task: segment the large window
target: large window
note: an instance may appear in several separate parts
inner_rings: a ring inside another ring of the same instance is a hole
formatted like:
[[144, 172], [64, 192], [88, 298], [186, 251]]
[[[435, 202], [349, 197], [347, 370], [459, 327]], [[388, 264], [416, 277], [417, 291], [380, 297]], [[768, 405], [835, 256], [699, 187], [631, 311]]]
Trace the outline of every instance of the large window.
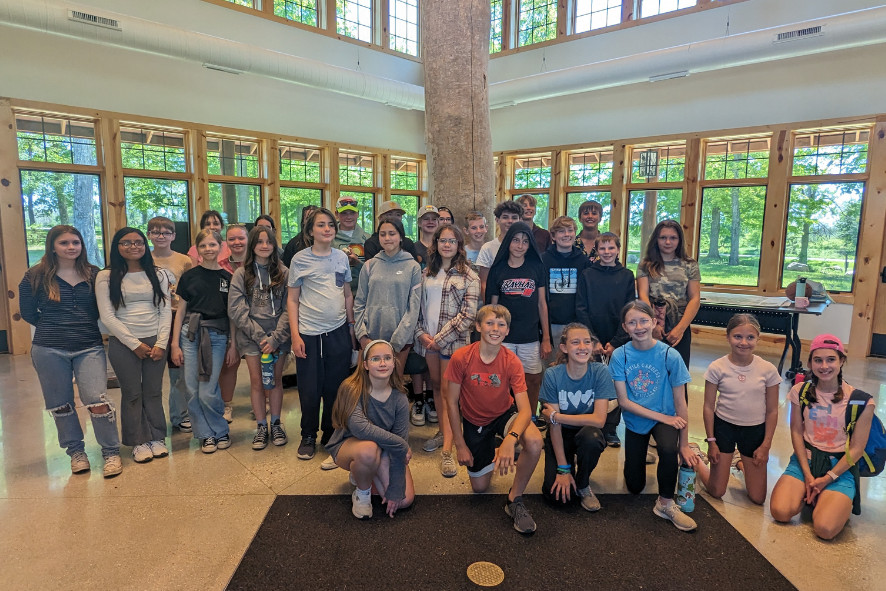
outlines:
[[670, 182], [678, 182], [683, 180], [685, 164], [685, 145], [680, 144], [652, 146], [637, 146], [632, 151], [631, 182], [637, 183]]
[[514, 158], [514, 169], [512, 198], [524, 194], [532, 194], [537, 200], [536, 210], [534, 221], [540, 227], [547, 228], [549, 224], [549, 190], [551, 182], [551, 157], [549, 153], [518, 156]]
[[503, 47], [503, 0], [491, 0], [491, 16], [490, 39], [490, 53], [500, 52]]
[[661, 220], [670, 219], [680, 222], [680, 213], [682, 198], [682, 189], [649, 189], [631, 191], [629, 195], [629, 209], [626, 266], [636, 271], [638, 264], [645, 254], [646, 246], [655, 227]]
[[519, 7], [518, 46], [524, 46], [556, 38], [557, 34], [557, 10], [558, 2], [554, 0], [520, 0]]
[[[421, 182], [421, 166], [419, 161], [412, 159], [396, 157], [391, 157], [390, 185], [392, 192], [392, 200], [396, 201], [405, 212], [402, 220], [407, 236], [413, 237], [417, 236], [417, 214], [420, 203], [419, 191]], [[445, 205], [445, 203], [439, 203], [436, 205]]]
[[575, 4], [574, 21], [574, 32], [579, 33], [611, 26], [621, 22], [622, 0], [576, 0]]
[[298, 144], [281, 144], [278, 149], [281, 187], [280, 192], [280, 214], [279, 239], [284, 245], [302, 230], [301, 222], [304, 208], [309, 205], [319, 206], [323, 205], [323, 190], [325, 186], [322, 176], [323, 164], [323, 150], [318, 146]]
[[232, 183], [209, 182], [209, 200], [210, 208], [221, 213], [226, 225], [232, 223], [251, 224], [261, 213], [261, 187], [257, 185]]
[[321, 206], [323, 202], [323, 191], [319, 189], [313, 189], [294, 187], [281, 187], [280, 192], [281, 213], [280, 226], [280, 238], [281, 245], [285, 245], [303, 229], [301, 222], [304, 208], [309, 205]]
[[640, 17], [644, 18], [695, 6], [698, 0], [640, 0]]
[[419, 20], [418, 5], [418, 0], [390, 0], [389, 7], [389, 48], [414, 56], [418, 54], [418, 24]]
[[317, 26], [318, 20], [317, 0], [274, 0], [274, 13], [276, 16], [304, 24], [313, 26]]
[[207, 140], [207, 152], [208, 170], [210, 175], [232, 176], [254, 178], [259, 177], [259, 156], [258, 143], [254, 141], [215, 137], [209, 136]]
[[590, 192], [567, 193], [567, 200], [566, 215], [573, 218], [576, 222], [577, 226], [577, 232], [581, 233], [583, 226], [579, 217], [579, 209], [582, 204], [588, 201], [595, 201], [601, 204], [602, 208], [602, 213], [601, 220], [598, 225], [599, 232], [606, 232], [610, 231], [611, 192], [607, 191], [592, 191]]
[[338, 33], [355, 39], [367, 42], [372, 42], [372, 29], [373, 11], [372, 0], [336, 0], [336, 27]]
[[603, 212], [598, 228], [602, 232], [610, 231], [610, 225], [611, 187], [614, 167], [612, 147], [605, 147], [590, 150], [572, 151], [567, 154], [566, 159], [568, 170], [566, 193], [566, 214], [576, 220], [579, 233], [583, 228], [578, 214], [581, 204], [587, 201], [596, 201], [601, 204]]
[[127, 224], [147, 232], [147, 221], [156, 216], [164, 216], [175, 222], [189, 222], [188, 191], [188, 182], [184, 180], [163, 179], [139, 177], [124, 177], [124, 191], [126, 203]]

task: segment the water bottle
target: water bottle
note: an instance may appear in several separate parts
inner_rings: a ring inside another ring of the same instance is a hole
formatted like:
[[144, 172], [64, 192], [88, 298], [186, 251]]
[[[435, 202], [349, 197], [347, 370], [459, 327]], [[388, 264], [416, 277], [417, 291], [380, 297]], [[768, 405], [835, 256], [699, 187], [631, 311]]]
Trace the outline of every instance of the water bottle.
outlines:
[[796, 282], [795, 299], [795, 308], [808, 308], [809, 304], [809, 299], [806, 295], [806, 277], [799, 277]]
[[690, 513], [694, 510], [696, 489], [696, 472], [690, 465], [682, 464], [679, 470], [677, 488], [675, 501], [680, 508], [684, 513]]
[[261, 375], [263, 388], [269, 390], [275, 388], [274, 366], [278, 358], [278, 353], [263, 353], [261, 356]]

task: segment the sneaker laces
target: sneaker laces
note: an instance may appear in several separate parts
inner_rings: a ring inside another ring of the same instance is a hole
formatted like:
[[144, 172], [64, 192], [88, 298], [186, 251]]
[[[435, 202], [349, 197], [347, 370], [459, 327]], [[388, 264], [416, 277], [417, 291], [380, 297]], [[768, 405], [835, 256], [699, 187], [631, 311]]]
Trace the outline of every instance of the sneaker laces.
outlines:
[[217, 445], [217, 439], [213, 437], [209, 437], [204, 440], [204, 446], [215, 445]]
[[522, 501], [522, 498], [518, 497], [518, 499], [516, 499], [510, 504], [512, 515], [512, 517], [515, 522], [519, 522], [525, 519], [532, 519], [528, 511]]

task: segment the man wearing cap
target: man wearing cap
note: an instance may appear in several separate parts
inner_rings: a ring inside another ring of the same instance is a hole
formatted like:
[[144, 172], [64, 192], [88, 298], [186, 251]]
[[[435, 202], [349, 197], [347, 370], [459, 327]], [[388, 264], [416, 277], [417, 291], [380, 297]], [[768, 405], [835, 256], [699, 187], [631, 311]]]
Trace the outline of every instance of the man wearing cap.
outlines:
[[348, 257], [352, 277], [351, 284], [352, 292], [356, 292], [359, 274], [365, 260], [364, 255], [364, 244], [369, 236], [357, 222], [358, 216], [358, 204], [355, 197], [347, 196], [342, 196], [337, 200], [335, 212], [339, 223], [339, 228], [333, 242], [333, 248], [342, 250]]
[[440, 215], [437, 208], [432, 205], [425, 205], [418, 209], [418, 221], [419, 233], [418, 240], [415, 244], [415, 252], [416, 258], [423, 270], [427, 264], [428, 256], [428, 250], [432, 243], [434, 234], [439, 224]]
[[[390, 217], [402, 222], [402, 217], [406, 212], [394, 201], [385, 201], [379, 206], [378, 210], [377, 221], [381, 221], [383, 217]], [[377, 222], [375, 232], [364, 242], [365, 260], [371, 259], [382, 250], [379, 240], [377, 227], [379, 226]], [[417, 259], [415, 251], [415, 244], [408, 237], [404, 237], [401, 248]]]

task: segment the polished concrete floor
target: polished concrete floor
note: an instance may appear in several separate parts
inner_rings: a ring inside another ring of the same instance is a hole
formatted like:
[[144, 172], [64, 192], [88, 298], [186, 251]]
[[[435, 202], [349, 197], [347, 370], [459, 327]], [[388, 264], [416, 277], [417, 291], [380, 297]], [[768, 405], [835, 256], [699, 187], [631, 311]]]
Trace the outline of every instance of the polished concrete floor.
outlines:
[[[0, 551], [3, 561], [0, 589], [223, 589], [277, 494], [348, 494], [350, 490], [344, 470], [320, 471], [323, 452], [308, 462], [296, 459], [299, 415], [296, 390], [285, 395], [284, 416], [292, 440], [287, 446], [255, 452], [250, 448], [254, 425], [249, 418], [248, 375], [243, 365], [236, 396], [231, 449], [204, 456], [189, 434], [172, 433], [170, 456], [141, 466], [133, 462], [128, 448], [123, 449], [124, 472], [116, 479], [102, 479], [100, 454], [88, 424], [86, 442], [93, 469], [89, 474], [71, 475], [68, 457], [59, 449], [53, 419], [44, 411], [39, 385], [28, 356], [0, 355]], [[800, 590], [883, 589], [886, 578], [886, 476], [863, 481], [863, 515], [852, 518], [846, 529], [833, 542], [818, 541], [808, 523], [775, 524], [765, 507], [753, 506], [743, 494], [740, 482], [733, 477], [724, 500], [708, 500]], [[422, 441], [433, 434], [434, 426], [412, 427], [413, 469], [418, 494], [471, 494], [464, 467], [454, 479], [443, 479], [437, 470], [438, 455], [421, 452]], [[701, 413], [704, 370], [709, 362], [726, 352], [726, 348], [700, 345], [693, 348], [690, 424], [690, 439], [701, 442], [704, 437]], [[846, 380], [886, 401], [886, 360], [852, 360], [845, 369]], [[591, 479], [597, 493], [624, 493], [620, 450], [607, 450]], [[791, 454], [784, 399], [788, 382], [782, 386], [779, 423], [769, 463], [770, 491]], [[528, 492], [539, 492], [542, 471], [539, 466]], [[493, 481], [493, 492], [506, 493], [508, 481]], [[349, 498], [342, 496], [341, 512], [349, 512]], [[674, 529], [675, 550], [684, 534]], [[654, 470], [650, 469], [649, 491], [654, 484]], [[502, 536], [519, 535], [505, 527]], [[111, 397], [119, 401], [119, 390], [110, 391]], [[886, 407], [877, 410], [886, 419]]]

